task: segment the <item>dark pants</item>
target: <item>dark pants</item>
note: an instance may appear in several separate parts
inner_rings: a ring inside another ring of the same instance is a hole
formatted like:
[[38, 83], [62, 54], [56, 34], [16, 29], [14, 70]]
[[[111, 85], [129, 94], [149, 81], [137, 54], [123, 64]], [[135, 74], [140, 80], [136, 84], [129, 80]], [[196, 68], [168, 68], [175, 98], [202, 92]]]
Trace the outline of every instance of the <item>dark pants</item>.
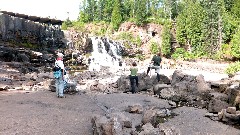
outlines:
[[[138, 86], [138, 76], [130, 76], [131, 92], [134, 93], [136, 93], [135, 88], [134, 82], [137, 82], [136, 83], [137, 88]], [[134, 80], [135, 80], [136, 81], [134, 81]]]

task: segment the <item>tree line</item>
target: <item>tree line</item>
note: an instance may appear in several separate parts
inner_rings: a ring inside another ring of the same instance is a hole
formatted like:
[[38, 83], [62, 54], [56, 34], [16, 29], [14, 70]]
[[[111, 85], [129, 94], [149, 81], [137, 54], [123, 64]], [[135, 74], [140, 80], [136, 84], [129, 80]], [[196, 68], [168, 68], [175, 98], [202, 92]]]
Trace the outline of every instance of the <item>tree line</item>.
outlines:
[[[162, 49], [164, 54], [168, 55], [175, 52], [170, 51], [171, 41], [171, 28], [176, 32], [176, 39], [180, 46], [179, 50], [174, 50], [179, 53], [173, 56], [180, 57], [200, 57], [204, 56], [217, 58], [232, 59], [239, 60], [240, 58], [240, 0], [82, 0], [80, 6], [80, 11], [78, 21], [83, 23], [100, 22], [110, 23], [114, 30], [118, 29], [121, 23], [128, 21], [135, 22], [138, 26], [151, 22], [164, 25], [164, 31]], [[177, 22], [173, 27], [172, 22]]]

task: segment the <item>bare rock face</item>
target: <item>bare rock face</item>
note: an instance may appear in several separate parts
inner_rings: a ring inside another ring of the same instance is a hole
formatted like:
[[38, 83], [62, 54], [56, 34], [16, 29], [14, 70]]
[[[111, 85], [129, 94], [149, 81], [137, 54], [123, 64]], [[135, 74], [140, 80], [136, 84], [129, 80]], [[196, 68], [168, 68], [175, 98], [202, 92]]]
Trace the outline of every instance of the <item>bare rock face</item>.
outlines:
[[160, 25], [155, 24], [151, 23], [140, 27], [135, 24], [131, 22], [127, 22], [122, 24], [121, 25], [119, 28], [118, 33], [123, 32], [128, 32], [132, 33], [135, 38], [139, 37], [142, 41], [141, 50], [143, 53], [144, 54], [149, 54], [150, 52], [150, 46], [151, 42], [153, 42], [157, 43], [161, 46], [162, 41], [161, 37], [162, 31], [162, 26]]

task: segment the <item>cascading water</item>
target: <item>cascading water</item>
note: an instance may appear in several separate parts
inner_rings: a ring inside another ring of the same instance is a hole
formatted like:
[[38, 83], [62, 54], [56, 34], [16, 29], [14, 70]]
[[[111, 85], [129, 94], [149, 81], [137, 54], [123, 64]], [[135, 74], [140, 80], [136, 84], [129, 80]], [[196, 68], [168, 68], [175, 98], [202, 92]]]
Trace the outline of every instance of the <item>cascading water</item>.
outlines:
[[121, 55], [123, 50], [123, 46], [119, 43], [112, 41], [108, 40], [110, 39], [105, 38], [91, 37], [93, 47], [93, 51], [90, 57], [91, 61], [89, 66], [89, 70], [91, 71], [96, 70], [96, 71], [100, 71], [101, 66], [104, 66], [109, 67], [113, 70], [119, 68], [119, 62], [122, 61], [122, 57]]

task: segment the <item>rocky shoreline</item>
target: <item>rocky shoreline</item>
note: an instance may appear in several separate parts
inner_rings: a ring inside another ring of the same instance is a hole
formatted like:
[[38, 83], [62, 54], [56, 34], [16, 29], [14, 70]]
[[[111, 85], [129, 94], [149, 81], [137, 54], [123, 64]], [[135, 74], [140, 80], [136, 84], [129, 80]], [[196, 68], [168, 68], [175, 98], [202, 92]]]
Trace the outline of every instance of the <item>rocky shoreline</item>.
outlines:
[[[144, 71], [146, 68], [143, 63], [139, 75], [140, 85], [137, 94], [130, 94], [129, 90], [128, 69], [124, 67], [112, 72], [106, 67], [99, 71], [91, 71], [77, 72], [70, 74], [70, 78], [74, 83], [68, 92], [66, 99], [62, 99], [65, 103], [55, 98], [54, 93], [49, 91], [54, 91], [54, 87], [52, 87], [54, 82], [51, 71], [51, 57], [45, 57], [49, 59], [43, 59], [35, 53], [25, 52], [10, 56], [6, 58], [19, 58], [14, 62], [7, 62], [1, 61], [0, 68], [0, 100], [4, 101], [1, 106], [2, 114], [12, 118], [18, 120], [25, 126], [30, 126], [29, 130], [29, 134], [39, 131], [48, 131], [49, 134], [55, 134], [42, 125], [39, 130], [33, 127], [40, 123], [29, 120], [32, 125], [17, 117], [13, 110], [8, 110], [7, 106], [14, 106], [21, 113], [18, 115], [24, 115], [24, 111], [31, 119], [32, 112], [26, 111], [32, 107], [34, 113], [39, 114], [40, 119], [45, 115], [34, 112], [42, 108], [50, 109], [49, 112], [45, 112], [46, 118], [42, 119], [49, 119], [53, 115], [50, 110], [54, 108], [58, 111], [64, 111], [66, 108], [69, 112], [62, 115], [65, 119], [58, 125], [67, 131], [61, 130], [60, 134], [125, 134], [139, 135], [148, 134], [217, 134], [227, 134], [236, 135], [240, 134], [240, 130], [238, 128], [240, 112], [238, 106], [240, 102], [239, 83], [239, 79], [229, 78], [223, 71], [227, 64], [220, 64], [188, 62], [182, 62], [174, 69], [162, 69], [161, 80], [158, 84], [153, 71], [148, 77]], [[15, 131], [12, 124], [5, 117], [0, 119], [0, 123], [7, 123], [1, 126], [0, 131], [4, 134], [13, 134], [17, 133], [21, 134], [25, 134], [24, 129], [18, 128], [19, 132]], [[78, 119], [78, 126], [88, 125], [80, 131], [74, 128], [73, 119]], [[89, 114], [88, 107], [98, 111]], [[67, 118], [72, 111], [75, 115], [71, 116], [71, 122]], [[77, 114], [82, 111], [81, 118]], [[35, 59], [41, 62], [33, 62]], [[85, 102], [78, 98], [84, 98]], [[8, 114], [15, 114], [12, 116], [8, 116]], [[79, 120], [84, 117], [88, 119]], [[31, 94], [31, 97], [25, 94]], [[41, 121], [42, 124], [47, 122]]]

